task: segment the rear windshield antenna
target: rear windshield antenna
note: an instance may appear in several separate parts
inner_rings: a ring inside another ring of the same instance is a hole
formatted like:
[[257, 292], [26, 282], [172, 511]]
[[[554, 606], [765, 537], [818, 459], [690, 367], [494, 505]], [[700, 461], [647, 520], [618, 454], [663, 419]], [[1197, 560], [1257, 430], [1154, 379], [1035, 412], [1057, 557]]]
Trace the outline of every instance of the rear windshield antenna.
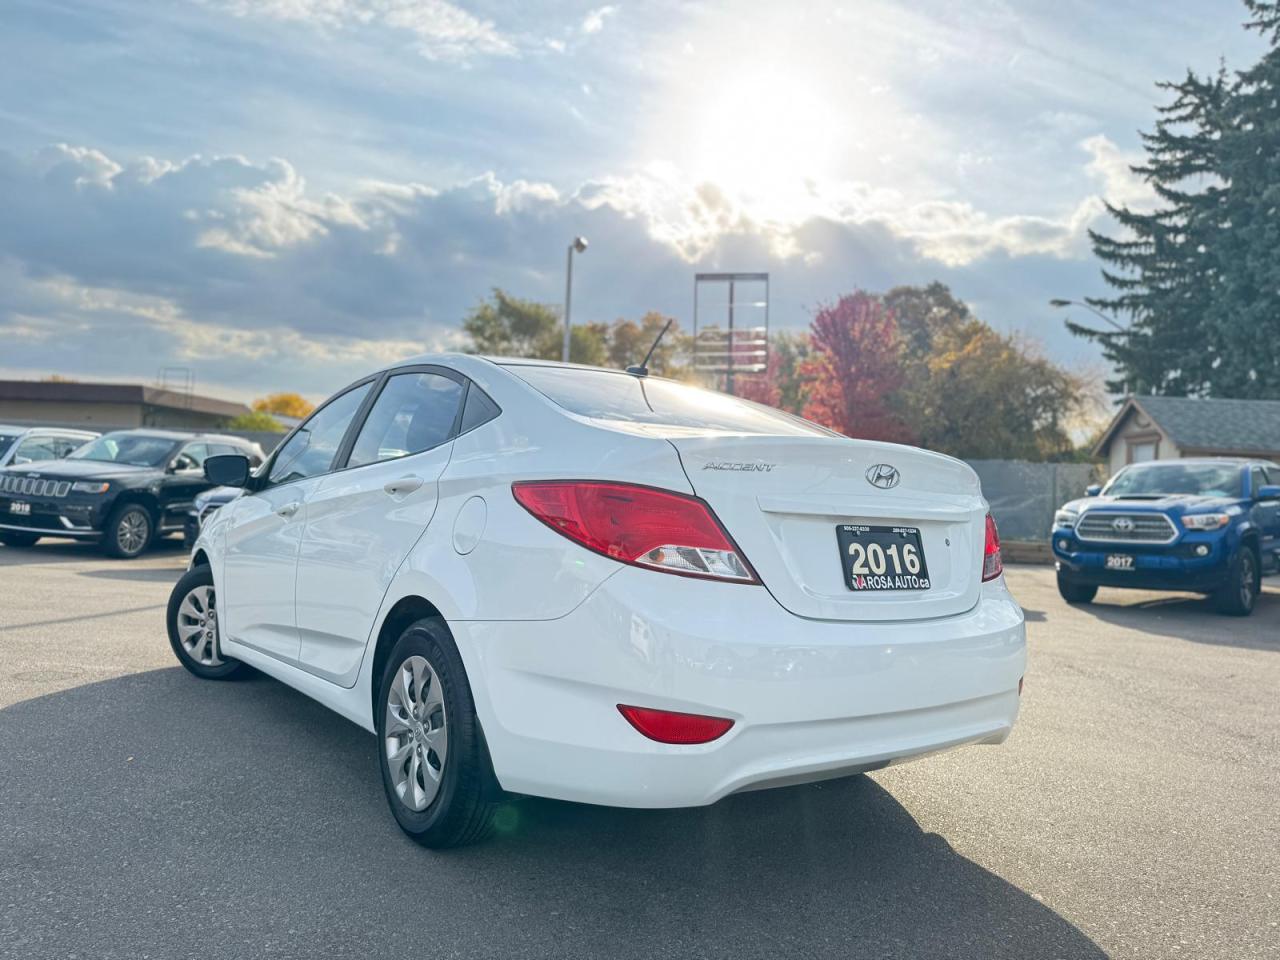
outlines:
[[626, 367], [626, 372], [641, 377], [645, 377], [649, 374], [648, 367], [648, 363], [663, 337], [674, 322], [674, 318], [668, 320], [656, 338], [643, 360], [639, 365], [634, 365]]

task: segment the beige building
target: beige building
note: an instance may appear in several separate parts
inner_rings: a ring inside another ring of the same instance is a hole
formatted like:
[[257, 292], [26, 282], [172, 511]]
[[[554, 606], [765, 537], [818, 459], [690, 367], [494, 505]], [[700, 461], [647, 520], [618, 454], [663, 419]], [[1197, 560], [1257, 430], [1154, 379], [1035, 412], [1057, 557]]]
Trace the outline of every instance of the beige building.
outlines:
[[1158, 459], [1213, 456], [1259, 457], [1280, 462], [1280, 401], [1134, 396], [1126, 400], [1094, 449], [1093, 454], [1106, 462], [1110, 476], [1129, 463]]
[[249, 408], [243, 404], [171, 390], [134, 384], [46, 381], [0, 380], [0, 422], [37, 422], [94, 428], [159, 427], [197, 430], [221, 427], [228, 419], [249, 412]]

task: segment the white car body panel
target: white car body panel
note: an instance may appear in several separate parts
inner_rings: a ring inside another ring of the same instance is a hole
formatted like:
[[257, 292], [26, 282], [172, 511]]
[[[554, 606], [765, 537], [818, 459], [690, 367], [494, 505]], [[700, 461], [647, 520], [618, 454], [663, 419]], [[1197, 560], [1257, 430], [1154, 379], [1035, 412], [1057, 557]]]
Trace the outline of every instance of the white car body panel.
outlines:
[[[372, 731], [375, 654], [383, 623], [399, 603], [430, 602], [447, 622], [462, 657], [498, 780], [505, 789], [577, 801], [646, 808], [706, 804], [735, 791], [874, 768], [966, 743], [1002, 741], [1014, 725], [1026, 655], [1023, 616], [1000, 579], [981, 584], [985, 505], [972, 470], [957, 461], [911, 448], [843, 439], [736, 436], [693, 428], [606, 421], [573, 415], [494, 362], [466, 355], [406, 360], [447, 366], [470, 378], [503, 409], [499, 417], [426, 453], [336, 472], [243, 496], [216, 513], [203, 530], [194, 550], [209, 559], [218, 589], [223, 653], [247, 662]], [[631, 566], [587, 550], [548, 528], [513, 499], [512, 481], [541, 479], [613, 480], [704, 497], [760, 575], [763, 585], [697, 580]], [[920, 526], [933, 584], [920, 594], [853, 594], [842, 585], [833, 527], [853, 519]], [[722, 739], [695, 746], [670, 746], [641, 737], [616, 710], [619, 703], [729, 717], [735, 725]], [[901, 469], [902, 484], [877, 491], [863, 479], [867, 466], [887, 462]], [[406, 475], [424, 480], [414, 493], [392, 497], [382, 486]], [[774, 463], [770, 470], [703, 469], [711, 461]], [[301, 507], [288, 519], [275, 511], [295, 500]]]

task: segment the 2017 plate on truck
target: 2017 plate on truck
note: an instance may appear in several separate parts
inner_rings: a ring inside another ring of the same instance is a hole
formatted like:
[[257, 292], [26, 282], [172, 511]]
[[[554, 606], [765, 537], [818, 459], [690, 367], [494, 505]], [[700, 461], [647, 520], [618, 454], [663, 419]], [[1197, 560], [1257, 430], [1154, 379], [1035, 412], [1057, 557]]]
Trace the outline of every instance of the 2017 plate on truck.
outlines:
[[1130, 571], [1136, 568], [1133, 555], [1107, 554], [1104, 559], [1104, 568], [1108, 570], [1119, 570]]
[[836, 527], [845, 583], [852, 591], [928, 590], [930, 582], [919, 528], [904, 526], [877, 526], [857, 524], [843, 524]]

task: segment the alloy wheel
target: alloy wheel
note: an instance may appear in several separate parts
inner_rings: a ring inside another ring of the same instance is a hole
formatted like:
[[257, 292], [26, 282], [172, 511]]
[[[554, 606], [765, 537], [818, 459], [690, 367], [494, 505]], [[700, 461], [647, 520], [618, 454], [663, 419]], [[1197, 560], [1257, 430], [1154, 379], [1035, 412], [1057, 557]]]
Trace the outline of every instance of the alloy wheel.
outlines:
[[440, 680], [435, 670], [426, 658], [415, 655], [406, 659], [397, 670], [388, 690], [383, 738], [387, 761], [394, 790], [400, 801], [412, 811], [425, 811], [437, 794], [444, 774], [448, 744], [447, 717]]
[[139, 509], [126, 511], [118, 523], [116, 531], [116, 542], [122, 552], [131, 555], [142, 550], [146, 543], [150, 532], [150, 521], [145, 512]]
[[214, 587], [206, 585], [192, 587], [183, 600], [177, 612], [177, 633], [183, 648], [191, 658], [202, 665], [212, 667], [220, 666], [224, 662], [218, 654], [216, 600]]

